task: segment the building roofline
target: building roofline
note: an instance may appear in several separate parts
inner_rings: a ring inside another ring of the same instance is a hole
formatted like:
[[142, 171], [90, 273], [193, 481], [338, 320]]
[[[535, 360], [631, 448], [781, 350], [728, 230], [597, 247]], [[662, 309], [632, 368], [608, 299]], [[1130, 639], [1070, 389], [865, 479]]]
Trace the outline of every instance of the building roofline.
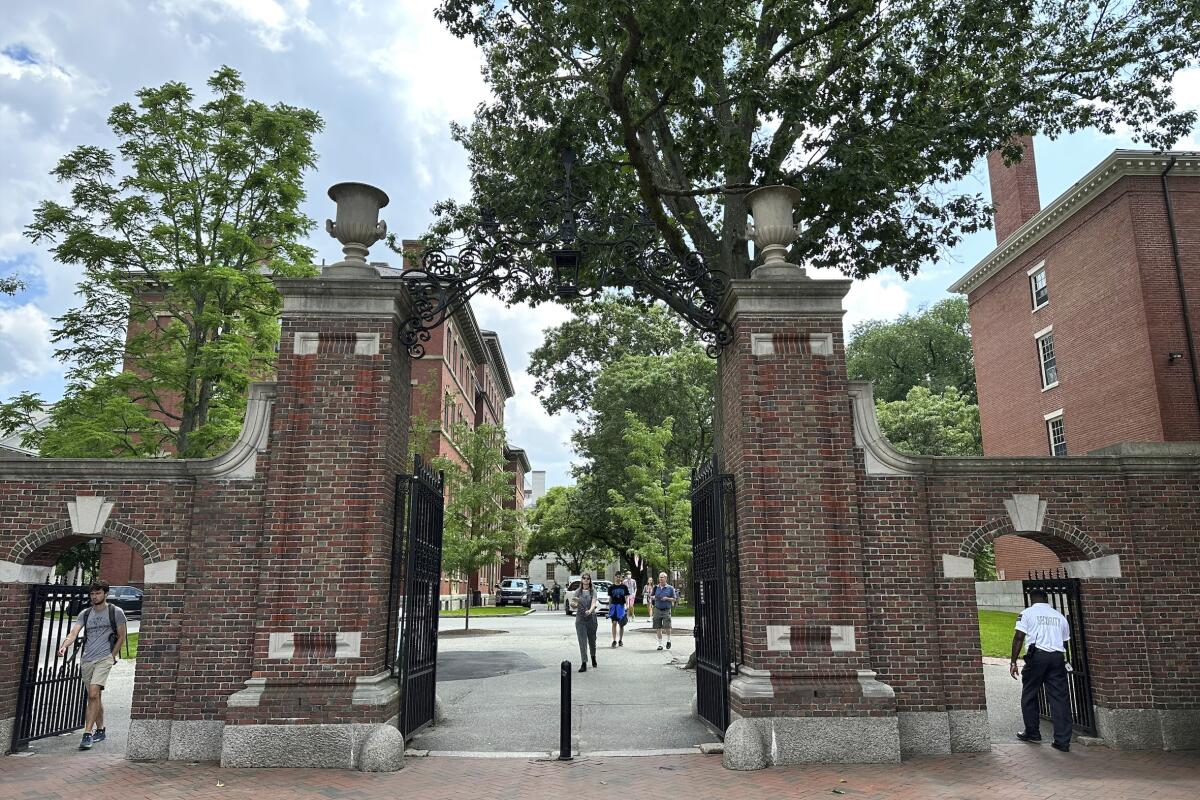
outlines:
[[520, 448], [512, 447], [506, 444], [504, 448], [504, 456], [508, 462], [516, 461], [520, 463], [523, 468], [523, 473], [530, 473], [532, 470], [531, 464], [524, 449]]
[[486, 342], [489, 355], [489, 361], [495, 369], [507, 399], [515, 396], [515, 391], [499, 339], [499, 335], [493, 331], [482, 331], [482, 338]]
[[1192, 151], [1158, 151], [1117, 149], [1062, 194], [1032, 217], [948, 288], [951, 293], [966, 294], [1003, 269], [1052, 232], [1097, 196], [1122, 178], [1129, 176], [1160, 176], [1173, 158], [1177, 160], [1173, 174], [1200, 176], [1200, 153]]

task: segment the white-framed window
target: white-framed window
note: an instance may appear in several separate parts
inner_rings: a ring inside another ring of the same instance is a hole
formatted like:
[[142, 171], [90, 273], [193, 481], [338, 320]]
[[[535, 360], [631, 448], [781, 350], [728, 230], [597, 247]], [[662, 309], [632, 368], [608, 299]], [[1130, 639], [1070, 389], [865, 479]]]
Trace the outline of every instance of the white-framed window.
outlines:
[[1067, 450], [1063, 410], [1060, 409], [1045, 416], [1050, 453], [1054, 456], [1067, 456]]
[[1049, 297], [1045, 264], [1043, 260], [1035, 267], [1028, 271], [1033, 312], [1049, 304]]
[[1044, 391], [1058, 385], [1058, 376], [1054, 348], [1054, 344], [1052, 327], [1048, 327], [1035, 334], [1035, 339], [1041, 372], [1042, 386]]

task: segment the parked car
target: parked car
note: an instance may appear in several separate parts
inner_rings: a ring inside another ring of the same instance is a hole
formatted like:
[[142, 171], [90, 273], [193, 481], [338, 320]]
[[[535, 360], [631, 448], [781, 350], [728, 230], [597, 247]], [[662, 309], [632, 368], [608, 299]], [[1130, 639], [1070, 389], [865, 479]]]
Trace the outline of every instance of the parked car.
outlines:
[[[579, 576], [571, 576], [564, 599], [565, 614], [572, 615], [576, 612], [573, 605], [582, 580]], [[609, 606], [609, 587], [613, 584], [609, 581], [594, 579], [593, 584], [597, 594], [601, 614], [606, 614]]]
[[543, 603], [547, 602], [547, 588], [544, 584], [538, 583], [533, 583], [531, 586], [531, 597], [533, 601]]
[[506, 578], [501, 581], [499, 594], [496, 599], [496, 606], [519, 605], [529, 608], [532, 604], [531, 586], [528, 580], [520, 578]]
[[136, 587], [130, 586], [111, 586], [106, 600], [126, 612], [127, 616], [140, 617], [142, 608], [143, 591]]
[[573, 603], [575, 603], [575, 597], [581, 582], [581, 576], [570, 576], [568, 583], [562, 597], [564, 610], [566, 615], [574, 615]]

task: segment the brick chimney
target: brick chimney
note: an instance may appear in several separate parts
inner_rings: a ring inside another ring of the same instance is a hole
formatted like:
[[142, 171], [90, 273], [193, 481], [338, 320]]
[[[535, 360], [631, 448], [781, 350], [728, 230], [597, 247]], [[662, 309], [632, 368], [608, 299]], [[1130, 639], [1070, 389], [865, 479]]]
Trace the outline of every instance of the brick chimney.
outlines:
[[1014, 138], [1024, 149], [1023, 159], [1007, 167], [1000, 149], [988, 154], [988, 168], [992, 201], [995, 207], [995, 231], [997, 244], [1003, 243], [1007, 238], [1040, 210], [1040, 203], [1032, 135], [1023, 135]]

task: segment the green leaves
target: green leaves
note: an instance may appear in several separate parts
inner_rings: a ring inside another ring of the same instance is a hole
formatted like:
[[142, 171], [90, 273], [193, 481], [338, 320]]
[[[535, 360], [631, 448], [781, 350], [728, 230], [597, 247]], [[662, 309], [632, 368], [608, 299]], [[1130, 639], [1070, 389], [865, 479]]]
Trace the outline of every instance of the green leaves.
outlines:
[[503, 507], [505, 501], [515, 497], [513, 475], [504, 470], [504, 429], [498, 426], [482, 425], [474, 430], [462, 422], [452, 426], [452, 439], [459, 455], [458, 459], [441, 456], [434, 458], [434, 466], [445, 473], [447, 499], [445, 508], [443, 566], [447, 573], [467, 576], [481, 567], [495, 562], [499, 553], [511, 554], [517, 550], [524, 532], [523, 512]]
[[917, 454], [951, 456], [982, 455], [982, 442], [978, 407], [960, 394], [955, 387], [948, 387], [938, 394], [923, 386], [914, 386], [904, 399], [890, 402], [878, 401], [876, 407], [877, 417], [881, 430], [889, 441], [900, 450]]
[[[1060, 134], [1090, 126], [1109, 132], [1126, 125], [1151, 147], [1167, 147], [1193, 128], [1195, 114], [1174, 109], [1170, 87], [1174, 73], [1196, 63], [1200, 40], [1200, 7], [1171, 0], [967, 0], [845, 0], [827, 4], [654, 0], [634, 4], [546, 0], [443, 0], [436, 13], [451, 31], [482, 46], [492, 95], [469, 127], [454, 130], [472, 159], [473, 202], [466, 206], [445, 205], [435, 230], [449, 231], [486, 206], [527, 233], [544, 223], [544, 202], [562, 179], [557, 154], [569, 143], [579, 154], [574, 177], [595, 207], [618, 215], [646, 206], [662, 239], [678, 255], [693, 247], [734, 277], [746, 277], [752, 264], [745, 239], [747, 187], [784, 182], [804, 192], [795, 217], [803, 231], [790, 259], [863, 277], [886, 267], [909, 276], [970, 232], [990, 224], [990, 210], [980, 193], [963, 190], [960, 183], [978, 159], [1019, 133]], [[520, 295], [535, 301], [549, 299], [549, 291], [535, 287]], [[521, 256], [537, 264], [532, 248]]]
[[[97, 146], [80, 146], [62, 158], [52, 173], [70, 188], [70, 204], [41, 203], [25, 233], [34, 243], [49, 243], [57, 261], [84, 267], [78, 293], [82, 303], [55, 320], [56, 356], [68, 365], [68, 392], [43, 437], [45, 455], [108, 456], [168, 452], [189, 457], [215, 454], [230, 446], [239, 429], [249, 379], [270, 375], [278, 333], [279, 299], [269, 275], [312, 275], [312, 253], [302, 242], [314, 223], [301, 212], [304, 173], [316, 164], [312, 138], [323, 127], [319, 116], [311, 110], [247, 99], [238, 72], [223, 66], [208, 80], [213, 98], [198, 106], [189, 87], [174, 82], [138, 91], [138, 103], [115, 106], [107, 121], [118, 139], [117, 155]], [[13, 401], [11, 419], [22, 405]]]
[[920, 385], [939, 393], [952, 386], [970, 403], [977, 403], [967, 300], [951, 297], [913, 315], [902, 315], [892, 322], [873, 320], [854, 326], [847, 349], [847, 373], [852, 380], [872, 380], [877, 400], [896, 401], [906, 398], [911, 388]]
[[529, 373], [535, 377], [535, 389], [548, 413], [553, 414], [563, 410], [581, 413], [591, 405], [597, 377], [602, 369], [627, 355], [663, 355], [671, 352], [695, 338], [684, 331], [677, 319], [661, 305], [637, 303], [625, 297], [609, 294], [594, 303], [576, 307], [576, 318], [546, 331], [543, 343], [530, 353]]
[[579, 574], [587, 564], [609, 562], [612, 557], [611, 551], [593, 536], [587, 521], [594, 518], [585, 506], [585, 497], [578, 487], [552, 486], [540, 499], [530, 515], [530, 535], [525, 545], [525, 556], [527, 560], [554, 553], [572, 574]]
[[609, 489], [610, 512], [629, 542], [627, 553], [636, 555], [656, 569], [691, 558], [691, 540], [690, 468], [670, 464], [667, 456], [672, 440], [673, 420], [669, 417], [658, 426], [649, 427], [632, 412], [626, 412], [623, 438], [629, 459], [625, 469], [626, 479], [619, 490]]

